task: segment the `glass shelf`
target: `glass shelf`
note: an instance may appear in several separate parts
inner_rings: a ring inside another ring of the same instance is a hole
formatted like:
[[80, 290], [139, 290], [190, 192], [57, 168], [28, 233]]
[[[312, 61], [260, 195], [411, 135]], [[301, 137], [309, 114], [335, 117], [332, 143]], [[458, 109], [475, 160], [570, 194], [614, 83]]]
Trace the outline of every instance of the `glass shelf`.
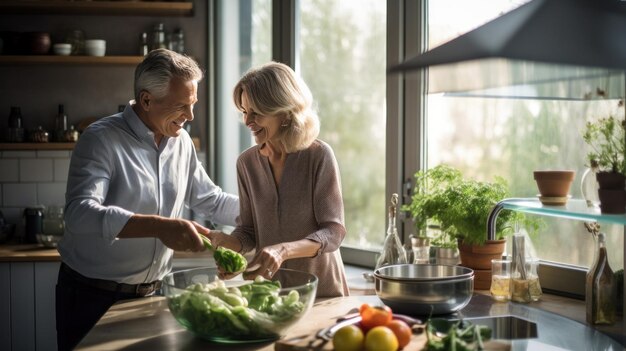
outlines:
[[572, 219], [582, 221], [594, 221], [622, 225], [626, 225], [626, 215], [615, 215], [601, 214], [599, 207], [588, 207], [585, 200], [581, 199], [570, 199], [565, 206], [555, 206], [543, 205], [538, 199], [532, 198], [512, 198], [503, 200], [500, 204], [502, 208], [520, 212], [555, 217]]

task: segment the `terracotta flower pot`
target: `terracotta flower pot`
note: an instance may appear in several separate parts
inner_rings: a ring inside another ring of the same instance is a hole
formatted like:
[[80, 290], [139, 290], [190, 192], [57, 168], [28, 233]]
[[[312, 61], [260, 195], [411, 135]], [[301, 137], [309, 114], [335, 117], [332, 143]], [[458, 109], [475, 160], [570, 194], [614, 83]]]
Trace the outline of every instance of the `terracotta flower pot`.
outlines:
[[501, 259], [505, 246], [506, 240], [487, 240], [484, 245], [467, 245], [459, 241], [458, 245], [460, 254], [461, 264], [469, 268], [480, 270], [491, 270], [491, 259]]
[[549, 170], [544, 171], [534, 171], [534, 179], [535, 179], [540, 193], [542, 197], [567, 197], [569, 193], [571, 185], [575, 176], [575, 171], [569, 170]]

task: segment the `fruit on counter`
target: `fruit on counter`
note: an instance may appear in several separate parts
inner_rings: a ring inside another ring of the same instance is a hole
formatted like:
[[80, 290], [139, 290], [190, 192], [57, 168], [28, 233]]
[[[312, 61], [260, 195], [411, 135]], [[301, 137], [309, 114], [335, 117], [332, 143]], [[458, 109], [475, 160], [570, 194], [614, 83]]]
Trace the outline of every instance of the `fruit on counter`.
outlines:
[[399, 320], [394, 319], [386, 325], [395, 335], [398, 341], [398, 347], [401, 349], [405, 347], [410, 341], [412, 336], [412, 330], [410, 326], [406, 322]]
[[387, 306], [372, 306], [366, 303], [361, 305], [359, 312], [362, 319], [361, 324], [366, 331], [377, 326], [384, 326], [391, 322], [393, 318], [393, 314], [391, 309]]
[[357, 325], [351, 324], [341, 328], [334, 334], [332, 339], [333, 345], [335, 351], [358, 351], [362, 350], [364, 340], [364, 336], [363, 332]]
[[365, 339], [364, 345], [366, 351], [394, 351], [398, 350], [399, 345], [398, 340], [392, 330], [385, 326], [376, 326], [367, 332]]

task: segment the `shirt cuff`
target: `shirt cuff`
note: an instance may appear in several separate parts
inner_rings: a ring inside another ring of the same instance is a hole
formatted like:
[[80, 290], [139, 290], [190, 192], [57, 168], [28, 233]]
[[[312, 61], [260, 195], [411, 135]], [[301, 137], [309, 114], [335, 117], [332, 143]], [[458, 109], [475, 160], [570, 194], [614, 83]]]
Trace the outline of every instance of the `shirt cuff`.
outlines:
[[102, 231], [104, 239], [109, 241], [111, 245], [116, 239], [117, 241], [117, 236], [122, 230], [128, 221], [134, 214], [134, 213], [117, 206], [109, 206], [104, 214]]

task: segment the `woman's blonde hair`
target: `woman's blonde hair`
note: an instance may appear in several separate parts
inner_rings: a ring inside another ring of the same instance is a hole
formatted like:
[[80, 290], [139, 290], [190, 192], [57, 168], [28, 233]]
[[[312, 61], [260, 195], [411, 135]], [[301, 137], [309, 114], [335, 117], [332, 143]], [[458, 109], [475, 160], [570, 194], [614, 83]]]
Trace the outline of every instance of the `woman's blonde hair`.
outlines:
[[287, 153], [305, 149], [317, 138], [319, 131], [319, 119], [313, 107], [313, 100], [311, 92], [305, 82], [287, 65], [275, 61], [247, 71], [234, 88], [233, 95], [234, 103], [239, 110], [243, 112], [242, 101], [242, 95], [245, 90], [252, 109], [259, 114], [283, 119], [280, 138], [281, 142]]

